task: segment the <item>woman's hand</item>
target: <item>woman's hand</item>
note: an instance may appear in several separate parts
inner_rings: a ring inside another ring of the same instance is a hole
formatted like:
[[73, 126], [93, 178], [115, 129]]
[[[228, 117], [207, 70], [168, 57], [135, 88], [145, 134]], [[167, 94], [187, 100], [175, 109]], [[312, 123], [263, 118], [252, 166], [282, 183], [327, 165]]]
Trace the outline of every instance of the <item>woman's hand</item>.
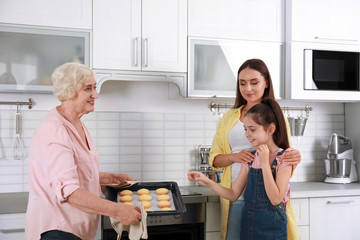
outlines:
[[134, 223], [141, 221], [141, 217], [142, 217], [140, 209], [137, 207], [132, 206], [124, 204], [118, 204], [118, 211], [116, 211], [116, 215], [115, 218], [121, 223], [127, 226], [128, 226]]
[[203, 174], [201, 172], [193, 171], [188, 173], [188, 180], [190, 181], [194, 181], [204, 186], [207, 186], [208, 184], [211, 180]]
[[124, 181], [135, 181], [135, 179], [129, 175], [127, 174], [122, 174], [110, 173], [100, 172], [100, 184], [118, 184]]
[[242, 150], [242, 151], [238, 153], [230, 154], [230, 158], [233, 163], [237, 162], [241, 163], [246, 164], [253, 161], [254, 157], [254, 156], [251, 151], [247, 150]]
[[301, 155], [299, 151], [297, 149], [289, 148], [288, 148], [283, 155], [283, 160], [287, 162], [292, 165], [296, 165], [300, 163], [301, 159]]

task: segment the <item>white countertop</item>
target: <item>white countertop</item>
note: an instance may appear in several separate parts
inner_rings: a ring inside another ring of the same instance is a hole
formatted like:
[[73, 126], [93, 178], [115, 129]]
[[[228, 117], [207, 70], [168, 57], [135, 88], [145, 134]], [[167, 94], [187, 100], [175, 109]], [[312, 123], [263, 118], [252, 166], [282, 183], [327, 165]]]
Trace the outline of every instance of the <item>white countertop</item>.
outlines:
[[[333, 184], [321, 182], [294, 182], [290, 184], [291, 186], [291, 199], [300, 198], [330, 197], [351, 196], [360, 196], [360, 183], [342, 184]], [[12, 213], [25, 212], [27, 207], [28, 193], [26, 192], [22, 192], [18, 193], [0, 193], [0, 214], [5, 213]], [[194, 186], [180, 186], [180, 188], [186, 189], [193, 192], [199, 193], [207, 197], [207, 201], [219, 201], [219, 196], [214, 193], [207, 187], [192, 185]], [[189, 197], [189, 201], [193, 198]]]
[[[290, 184], [290, 194], [291, 198], [299, 198], [322, 197], [327, 197], [348, 196], [360, 196], [360, 182], [348, 184], [335, 184], [320, 182], [294, 182]], [[197, 186], [181, 186], [181, 188], [184, 188], [194, 192], [200, 193], [203, 195], [208, 196], [210, 201], [215, 201], [218, 196], [209, 189], [209, 188], [201, 186]]]

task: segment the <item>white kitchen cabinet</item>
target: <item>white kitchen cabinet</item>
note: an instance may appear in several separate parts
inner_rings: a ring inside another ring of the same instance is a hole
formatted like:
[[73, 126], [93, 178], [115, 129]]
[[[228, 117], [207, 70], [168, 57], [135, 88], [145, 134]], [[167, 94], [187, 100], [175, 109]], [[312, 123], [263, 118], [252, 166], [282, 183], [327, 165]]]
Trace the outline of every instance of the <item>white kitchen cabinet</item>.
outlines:
[[318, 198], [310, 198], [310, 239], [313, 240], [323, 239], [330, 240], [336, 240], [340, 239], [353, 240], [359, 239], [360, 233], [360, 228], [357, 226], [360, 221], [360, 196], [353, 196], [351, 197], [340, 197]]
[[356, 0], [334, 0], [330, 1], [326, 0], [291, 0], [286, 2], [286, 22], [287, 24], [286, 29], [287, 39], [290, 41], [300, 41], [333, 43], [354, 44], [360, 44], [360, 31], [358, 31], [358, 24], [360, 21], [360, 1]]
[[296, 222], [298, 226], [299, 238], [301, 240], [308, 240], [309, 238], [309, 223], [310, 225], [309, 216], [309, 199], [307, 198], [301, 198], [299, 199], [291, 199], [291, 201], [296, 219]]
[[25, 213], [12, 213], [10, 214], [0, 214], [0, 239], [5, 240], [21, 240], [25, 239]]
[[284, 41], [284, 0], [229, 0], [225, 1], [219, 0], [192, 0], [188, 2], [188, 20], [189, 36], [196, 37], [223, 38], [233, 39], [256, 40], [282, 42]]
[[64, 0], [60, 1], [56, 0], [35, 0], [31, 1], [23, 0], [0, 0], [0, 23], [20, 24], [41, 26], [88, 29], [92, 29], [92, 0]]
[[253, 58], [258, 58], [263, 60], [266, 64], [271, 74], [272, 82], [274, 89], [274, 94], [276, 98], [281, 98], [283, 94], [283, 72], [284, 68], [283, 59], [284, 52], [282, 43], [253, 41], [216, 39], [194, 38], [189, 38], [189, 56], [188, 79], [188, 96], [193, 97], [230, 97], [235, 98], [236, 92], [237, 73], [240, 66], [244, 61]]
[[168, 72], [186, 72], [187, 54], [187, 0], [93, 0], [93, 68], [98, 69], [125, 70], [159, 71]]
[[221, 220], [220, 215], [221, 215], [220, 208], [220, 203], [218, 197], [216, 201], [208, 201], [206, 204], [206, 223], [205, 228], [206, 240], [216, 240], [220, 239], [220, 233], [221, 229], [220, 228], [221, 224]]

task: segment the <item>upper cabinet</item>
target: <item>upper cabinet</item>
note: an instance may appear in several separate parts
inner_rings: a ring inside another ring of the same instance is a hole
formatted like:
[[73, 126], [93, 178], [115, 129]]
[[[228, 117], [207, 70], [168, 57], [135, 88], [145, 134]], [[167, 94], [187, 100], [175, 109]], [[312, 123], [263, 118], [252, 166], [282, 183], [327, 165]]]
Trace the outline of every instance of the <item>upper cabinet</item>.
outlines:
[[187, 0], [93, 0], [93, 69], [127, 70], [156, 71], [165, 72], [186, 72], [187, 56]]
[[21, 0], [0, 0], [0, 23], [20, 24], [40, 26], [53, 27], [75, 28], [84, 29], [92, 29], [92, 0], [64, 0], [60, 1], [54, 0], [37, 0], [33, 1]]
[[188, 2], [189, 36], [195, 37], [221, 38], [251, 40], [267, 41], [284, 42], [284, 17], [285, 13], [284, 4], [284, 0], [229, 0], [225, 1], [219, 0], [192, 0]]
[[330, 1], [326, 0], [293, 0], [289, 1], [286, 1], [286, 24], [287, 22], [286, 32], [288, 41], [300, 41], [326, 43], [357, 44], [360, 44], [360, 31], [358, 31], [360, 20], [360, 1], [356, 0], [334, 0]]

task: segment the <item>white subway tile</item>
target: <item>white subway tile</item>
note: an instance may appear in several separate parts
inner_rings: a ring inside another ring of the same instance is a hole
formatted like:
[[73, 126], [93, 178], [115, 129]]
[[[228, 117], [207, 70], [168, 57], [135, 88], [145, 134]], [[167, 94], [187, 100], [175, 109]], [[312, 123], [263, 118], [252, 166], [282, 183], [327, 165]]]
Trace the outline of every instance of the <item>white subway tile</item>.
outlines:
[[143, 163], [142, 166], [142, 171], [145, 172], [151, 172], [164, 171], [164, 165], [161, 163]]
[[143, 128], [146, 129], [164, 129], [164, 122], [160, 121], [162, 122], [158, 121], [145, 121], [143, 124]]
[[185, 115], [181, 113], [168, 113], [164, 114], [164, 120], [167, 121], [171, 122], [173, 121], [177, 122], [180, 121], [184, 121], [185, 119]]
[[164, 119], [164, 114], [160, 113], [143, 113], [143, 120], [146, 121], [163, 121]]
[[149, 154], [147, 155], [143, 155], [143, 158], [142, 159], [144, 163], [163, 163], [164, 161], [164, 156], [166, 155], [160, 154], [159, 155], [153, 154]]
[[123, 121], [141, 121], [142, 119], [142, 113], [120, 113], [120, 120]]

